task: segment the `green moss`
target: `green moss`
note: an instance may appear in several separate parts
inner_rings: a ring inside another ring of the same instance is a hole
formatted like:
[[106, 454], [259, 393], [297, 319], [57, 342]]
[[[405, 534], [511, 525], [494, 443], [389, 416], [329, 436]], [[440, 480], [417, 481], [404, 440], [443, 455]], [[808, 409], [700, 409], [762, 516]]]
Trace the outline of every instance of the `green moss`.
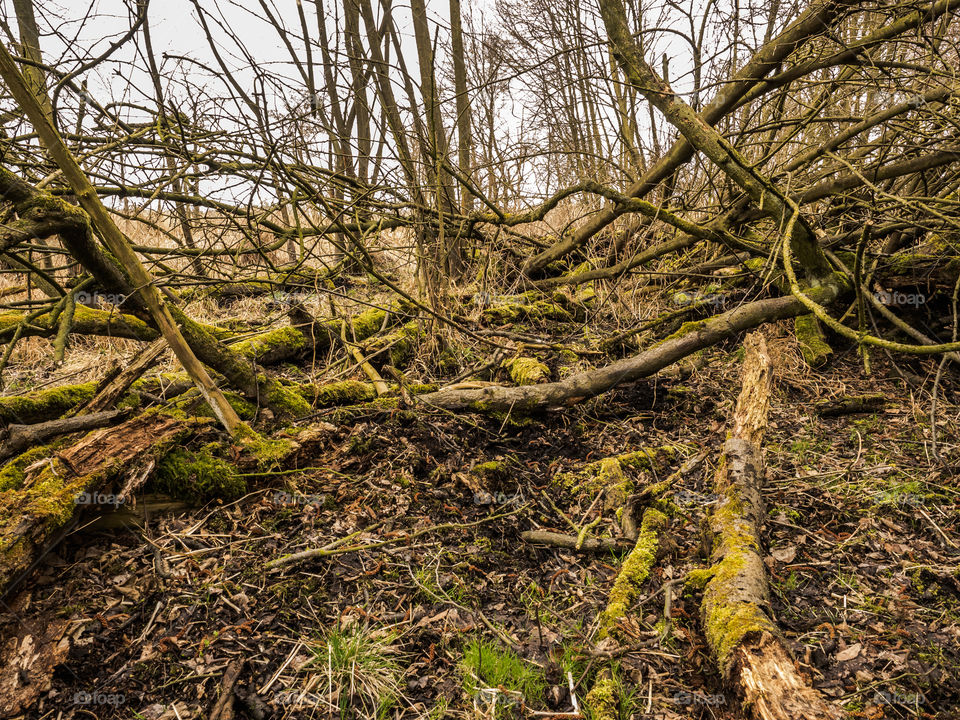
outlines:
[[738, 598], [745, 581], [739, 576], [746, 572], [755, 572], [760, 549], [752, 525], [744, 516], [743, 502], [732, 486], [726, 492], [726, 499], [716, 508], [711, 523], [718, 530], [714, 557], [719, 559], [712, 567], [713, 576], [706, 587], [702, 604], [705, 633], [723, 675], [728, 672], [733, 650], [751, 634], [766, 632], [776, 634], [776, 628], [764, 612], [755, 604]]
[[538, 322], [550, 321], [561, 322], [571, 322], [574, 318], [568, 310], [554, 302], [543, 300], [537, 300], [533, 302], [524, 302], [506, 303], [484, 309], [481, 314], [481, 318], [486, 324], [497, 325], [504, 325], [523, 321]]
[[353, 335], [355, 339], [359, 341], [367, 339], [377, 333], [384, 325], [388, 314], [388, 310], [377, 308], [370, 308], [353, 318], [352, 323]]
[[265, 376], [260, 376], [261, 387], [265, 389], [264, 404], [272, 410], [280, 421], [302, 417], [311, 413], [313, 407], [305, 399], [297, 387], [293, 386], [288, 386], [275, 379], [267, 380]]
[[295, 451], [296, 447], [292, 441], [281, 438], [265, 438], [245, 423], [241, 423], [235, 431], [234, 440], [257, 461], [258, 467], [262, 470], [269, 470], [275, 468]]
[[615, 458], [606, 458], [600, 462], [600, 468], [597, 474], [597, 483], [604, 495], [604, 507], [606, 511], [622, 509], [629, 495], [633, 490], [633, 484], [625, 474], [619, 461]]
[[169, 453], [158, 463], [153, 483], [155, 489], [188, 503], [199, 505], [214, 499], [232, 500], [246, 492], [245, 478], [239, 477], [234, 467], [221, 458], [214, 456], [212, 447], [206, 446], [196, 453], [184, 448], [178, 448]]
[[593, 686], [585, 699], [586, 706], [590, 711], [590, 717], [594, 720], [619, 720], [618, 701], [617, 693], [618, 689], [618, 684], [614, 679], [609, 669], [605, 668], [598, 673]]
[[795, 334], [804, 360], [811, 368], [816, 368], [825, 364], [834, 352], [827, 342], [816, 317], [812, 314], [798, 316], [794, 320]]
[[507, 463], [499, 460], [492, 460], [475, 465], [471, 470], [471, 474], [488, 481], [505, 480], [509, 475], [509, 471]]
[[398, 368], [405, 367], [414, 356], [418, 344], [425, 335], [420, 321], [414, 320], [389, 333], [369, 340], [365, 345], [366, 354], [379, 353], [370, 361], [377, 365], [389, 364]]
[[644, 469], [649, 470], [655, 465], [665, 464], [671, 461], [684, 450], [681, 446], [665, 445], [656, 447], [644, 447], [632, 452], [622, 454], [587, 464], [582, 469], [572, 472], [558, 473], [555, 478], [561, 485], [575, 492], [584, 491], [598, 491], [602, 489], [603, 485], [601, 478], [606, 460], [615, 460], [621, 468], [628, 468], [636, 470]]
[[706, 325], [706, 321], [700, 320], [684, 322], [678, 330], [662, 340], [661, 343], [680, 338], [688, 334], [700, 331]]
[[37, 391], [20, 396], [0, 398], [0, 420], [8, 424], [13, 423], [30, 424], [58, 418], [77, 405], [92, 399], [97, 387], [96, 382], [82, 384], [63, 386]]
[[503, 366], [507, 368], [511, 378], [517, 385], [532, 385], [549, 379], [550, 373], [549, 368], [544, 364], [535, 359], [526, 357], [517, 357], [510, 360], [504, 361]]
[[311, 394], [306, 388], [308, 400], [312, 394], [314, 407], [325, 407], [358, 404], [372, 400], [377, 397], [375, 388], [372, 384], [354, 380], [347, 380], [316, 386]]
[[715, 573], [713, 568], [699, 569], [691, 570], [687, 575], [684, 584], [685, 590], [690, 591], [702, 591], [713, 577]]
[[52, 455], [56, 446], [52, 445], [33, 447], [10, 461], [0, 470], [0, 491], [20, 489], [25, 476], [24, 470], [35, 462]]
[[278, 349], [283, 348], [282, 357], [293, 356], [307, 347], [307, 339], [303, 332], [291, 326], [286, 326], [254, 337], [239, 344], [236, 349], [242, 355], [259, 363], [272, 361], [278, 354]]
[[656, 509], [648, 508], [644, 513], [637, 543], [626, 559], [615, 582], [606, 608], [601, 615], [600, 637], [606, 637], [620, 619], [625, 616], [630, 604], [637, 596], [655, 561], [659, 544], [659, 533], [667, 523], [667, 517]]

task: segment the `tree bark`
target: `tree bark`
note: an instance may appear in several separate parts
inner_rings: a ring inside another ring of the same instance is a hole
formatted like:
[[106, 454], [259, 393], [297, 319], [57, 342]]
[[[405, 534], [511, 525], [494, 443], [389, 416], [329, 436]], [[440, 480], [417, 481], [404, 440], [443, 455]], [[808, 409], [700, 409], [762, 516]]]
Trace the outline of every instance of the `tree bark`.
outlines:
[[769, 590], [761, 552], [760, 529], [764, 514], [760, 492], [763, 476], [761, 445], [767, 422], [772, 384], [772, 364], [762, 335], [753, 332], [744, 342], [745, 356], [741, 391], [736, 405], [730, 437], [724, 445], [714, 483], [714, 492], [722, 498], [710, 520], [712, 540], [712, 576], [705, 589], [702, 604], [702, 615], [706, 637], [726, 683], [736, 689], [752, 716], [758, 720], [787, 720], [842, 717], [839, 709], [827, 704], [800, 676], [770, 615]]

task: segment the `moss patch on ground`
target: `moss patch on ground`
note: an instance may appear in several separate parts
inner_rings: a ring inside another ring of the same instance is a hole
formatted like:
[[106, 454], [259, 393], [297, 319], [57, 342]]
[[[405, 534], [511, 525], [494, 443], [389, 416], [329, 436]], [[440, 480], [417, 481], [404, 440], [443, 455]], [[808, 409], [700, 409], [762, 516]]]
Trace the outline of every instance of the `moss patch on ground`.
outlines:
[[518, 385], [530, 385], [537, 384], [544, 381], [549, 380], [550, 374], [549, 368], [544, 364], [534, 358], [524, 357], [517, 357], [512, 359], [504, 361], [503, 365], [508, 371], [512, 380]]

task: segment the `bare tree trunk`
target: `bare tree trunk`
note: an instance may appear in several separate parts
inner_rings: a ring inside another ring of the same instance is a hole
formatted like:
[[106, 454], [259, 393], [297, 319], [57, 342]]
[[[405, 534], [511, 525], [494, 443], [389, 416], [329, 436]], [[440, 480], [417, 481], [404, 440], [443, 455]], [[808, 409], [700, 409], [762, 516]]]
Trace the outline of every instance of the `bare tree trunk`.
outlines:
[[[468, 94], [465, 53], [463, 42], [461, 8], [460, 0], [450, 0], [451, 43], [456, 99], [459, 168], [462, 175], [471, 180], [472, 154], [472, 115], [470, 98]], [[467, 187], [461, 187], [460, 206], [462, 213], [467, 214], [473, 210], [473, 195]]]
[[[34, 9], [33, 0], [14, 0], [13, 4], [17, 19], [20, 39], [20, 50], [23, 56], [33, 62], [39, 64], [43, 62], [42, 54], [39, 41], [39, 32]], [[24, 65], [22, 72], [29, 89], [36, 98], [46, 116], [52, 120], [52, 107], [47, 93], [46, 78], [44, 72], [41, 68], [30, 65]]]
[[[452, 182], [448, 172], [442, 167], [448, 158], [448, 144], [441, 117], [438, 91], [435, 80], [435, 59], [426, 12], [425, 0], [411, 0], [414, 35], [417, 50], [421, 93], [426, 123], [429, 155], [426, 159], [427, 176], [436, 198], [436, 207], [442, 219], [450, 216], [454, 207]], [[443, 224], [441, 220], [436, 259], [451, 277], [459, 276], [462, 268], [462, 256], [458, 235], [443, 239]]]
[[13, 59], [4, 46], [0, 43], [0, 74], [18, 104], [30, 119], [41, 140], [61, 170], [107, 246], [121, 264], [131, 283], [135, 287], [160, 331], [226, 430], [232, 435], [240, 424], [240, 419], [215, 384], [206, 369], [200, 362], [178, 328], [152, 278], [101, 202], [95, 190], [44, 113], [40, 103], [27, 87]]

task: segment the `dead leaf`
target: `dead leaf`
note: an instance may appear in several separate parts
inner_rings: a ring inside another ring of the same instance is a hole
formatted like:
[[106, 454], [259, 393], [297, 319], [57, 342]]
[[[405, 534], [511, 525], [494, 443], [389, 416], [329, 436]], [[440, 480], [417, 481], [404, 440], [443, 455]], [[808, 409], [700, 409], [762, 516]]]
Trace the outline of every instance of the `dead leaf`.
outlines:
[[774, 549], [771, 553], [776, 560], [782, 563], [787, 563], [791, 562], [795, 559], [797, 552], [796, 546], [792, 545]]
[[851, 660], [857, 657], [860, 653], [862, 646], [859, 642], [849, 646], [843, 650], [837, 653], [835, 660], [838, 662], [843, 662]]

